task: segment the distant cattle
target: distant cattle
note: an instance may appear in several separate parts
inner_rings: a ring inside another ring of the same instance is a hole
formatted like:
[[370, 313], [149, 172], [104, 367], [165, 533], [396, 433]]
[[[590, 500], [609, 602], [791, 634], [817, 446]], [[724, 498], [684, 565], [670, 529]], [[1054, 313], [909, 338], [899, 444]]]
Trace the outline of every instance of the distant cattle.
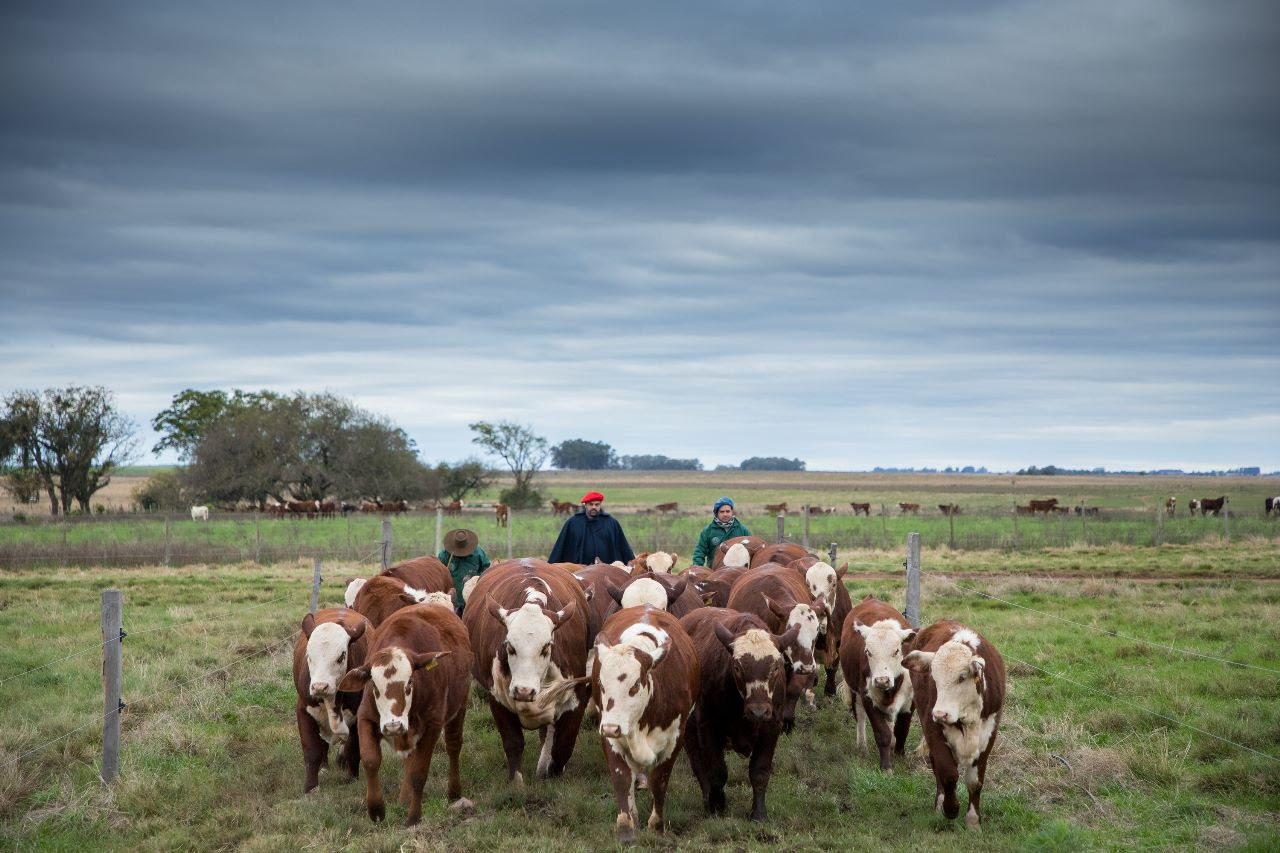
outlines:
[[1028, 505], [1032, 513], [1038, 512], [1047, 514], [1055, 509], [1058, 503], [1058, 498], [1052, 498], [1043, 500], [1030, 500]]
[[718, 815], [726, 810], [725, 787], [728, 775], [724, 755], [729, 748], [748, 758], [748, 778], [752, 788], [751, 820], [761, 822], [767, 820], [766, 795], [775, 750], [782, 728], [787, 682], [786, 661], [781, 651], [794, 642], [798, 627], [781, 636], [774, 636], [758, 617], [721, 608], [702, 608], [680, 620], [689, 635], [699, 660], [700, 690], [687, 731], [685, 745], [692, 771], [700, 786], [706, 812]]
[[913, 709], [913, 691], [909, 674], [902, 664], [904, 649], [916, 635], [902, 614], [887, 604], [871, 596], [855, 606], [843, 624], [839, 656], [845, 686], [841, 691], [857, 720], [857, 747], [865, 750], [866, 743], [863, 719], [869, 720], [878, 750], [881, 770], [892, 771], [892, 753], [903, 757]]
[[1228, 503], [1228, 498], [1225, 496], [1213, 499], [1200, 499], [1201, 514], [1206, 516], [1211, 513], [1215, 516], [1219, 516], [1221, 512]]
[[941, 504], [937, 506], [944, 516], [952, 516], [959, 515], [962, 509], [956, 504]]
[[868, 502], [849, 502], [855, 516], [859, 514], [869, 517], [869, 515], [871, 504]]
[[1176, 496], [1170, 496], [1165, 501], [1164, 505], [1166, 514], [1170, 516], [1175, 515], [1176, 503]]
[[643, 606], [623, 609], [609, 617], [595, 641], [595, 659], [591, 677], [593, 702], [601, 708], [599, 731], [610, 779], [617, 803], [616, 838], [622, 845], [634, 843], [637, 820], [635, 797], [637, 775], [646, 774], [653, 804], [646, 826], [660, 832], [665, 829], [664, 811], [667, 785], [700, 689], [700, 667], [692, 642], [682, 624], [668, 612]]
[[907, 514], [918, 515], [920, 507], [919, 503], [909, 503], [899, 502], [898, 504], [901, 514], [905, 515]]
[[342, 749], [342, 765], [352, 778], [359, 774], [359, 741], [351, 731], [361, 699], [360, 691], [339, 693], [339, 686], [349, 669], [363, 666], [367, 650], [369, 622], [361, 614], [344, 607], [325, 609], [307, 615], [302, 619], [301, 630], [293, 652], [293, 676], [297, 693], [296, 718], [305, 768], [304, 794], [317, 788], [319, 770], [326, 762], [330, 746]]
[[479, 577], [463, 615], [475, 652], [473, 676], [485, 693], [504, 748], [509, 780], [522, 785], [523, 729], [541, 729], [542, 749], [537, 766], [537, 778], [560, 775], [572, 755], [591, 690], [585, 683], [587, 654], [589, 645], [587, 601], [580, 581], [565, 568], [530, 558], [497, 562]]
[[198, 520], [209, 521], [209, 510], [208, 506], [192, 506], [190, 511], [192, 521]]
[[462, 509], [462, 504], [460, 500], [454, 500], [443, 506], [445, 516], [456, 516], [460, 514]]
[[667, 503], [662, 503], [655, 506], [654, 509], [661, 513], [670, 512], [674, 513], [678, 511], [678, 502], [669, 502]]
[[507, 504], [499, 502], [494, 504], [495, 522], [498, 526], [506, 527], [508, 525], [509, 509]]
[[1015, 511], [1017, 515], [1029, 515], [1033, 514], [1033, 508], [1029, 505], [1015, 505]]
[[788, 511], [788, 505], [786, 501], [781, 503], [764, 505], [765, 511], [774, 514], [781, 514], [785, 515]]
[[400, 795], [407, 808], [406, 826], [417, 825], [421, 816], [421, 799], [436, 742], [442, 734], [449, 764], [446, 797], [452, 802], [461, 796], [460, 759], [473, 658], [467, 631], [451, 608], [423, 605], [401, 610], [386, 621], [369, 641], [369, 659], [365, 665], [348, 673], [341, 683], [342, 690], [364, 689], [357, 720], [361, 760], [366, 776], [366, 807], [371, 820], [380, 821], [386, 816], [379, 772], [382, 760], [382, 742], [384, 738], [395, 753], [405, 757]]
[[359, 508], [361, 512], [375, 512], [379, 511], [379, 504], [376, 502], [367, 500], [363, 500], [361, 503]]
[[560, 501], [555, 499], [551, 499], [552, 511], [554, 515], [572, 515], [576, 505], [569, 501]]
[[1280, 496], [1269, 497], [1264, 500], [1265, 516], [1280, 516]]
[[397, 514], [408, 512], [410, 508], [406, 500], [395, 500], [393, 501], [383, 501], [378, 503], [378, 511], [382, 513]]
[[321, 518], [332, 518], [336, 516], [338, 511], [339, 506], [337, 502], [333, 501], [321, 501], [318, 506], [318, 510]]
[[936, 807], [950, 820], [960, 814], [955, 785], [963, 778], [970, 798], [965, 824], [975, 829], [980, 826], [980, 800], [988, 759], [996, 740], [1006, 688], [1004, 662], [996, 649], [976, 632], [955, 622], [941, 621], [924, 628], [915, 639], [912, 651], [903, 658], [903, 665], [910, 671], [918, 715], [936, 784]]
[[1197, 499], [1189, 499], [1188, 506], [1188, 513], [1193, 516], [1197, 514], [1201, 507], [1201, 502]]
[[[1074, 509], [1075, 514], [1079, 516], [1099, 516], [1100, 512], [1100, 507], [1092, 506], [1076, 505]], [[1065, 508], [1056, 508], [1060, 511], [1065, 511]]]

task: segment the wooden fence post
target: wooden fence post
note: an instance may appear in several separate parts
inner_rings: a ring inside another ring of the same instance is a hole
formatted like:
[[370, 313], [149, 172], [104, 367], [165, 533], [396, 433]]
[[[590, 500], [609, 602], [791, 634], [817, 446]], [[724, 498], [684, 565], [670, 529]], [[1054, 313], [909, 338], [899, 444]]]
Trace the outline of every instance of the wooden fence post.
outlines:
[[776, 538], [776, 542], [780, 543], [785, 541], [785, 513], [779, 513], [776, 518], [776, 527], [777, 533]]
[[1163, 545], [1164, 535], [1164, 522], [1165, 510], [1157, 506], [1156, 515], [1156, 528], [1155, 545], [1159, 546]]
[[312, 590], [310, 606], [310, 612], [315, 613], [317, 609], [319, 589], [322, 581], [321, 569], [322, 567], [322, 562], [320, 558], [315, 558], [314, 563]]
[[802, 506], [803, 520], [802, 547], [808, 550], [810, 546], [810, 506], [806, 504]]
[[[254, 561], [255, 565], [260, 563], [261, 539], [260, 521], [261, 513], [255, 513], [254, 519], [255, 521], [255, 536]], [[349, 525], [348, 527], [348, 540], [349, 538]]]
[[107, 784], [114, 782], [118, 769], [120, 734], [120, 713], [123, 707], [121, 700], [122, 658], [121, 649], [124, 633], [122, 629], [122, 593], [119, 589], [109, 588], [101, 592], [101, 625], [103, 645], [103, 677], [104, 699], [102, 779]]
[[170, 563], [170, 550], [171, 546], [170, 527], [170, 520], [167, 514], [165, 518], [164, 537], [164, 543], [163, 566], [168, 567]]
[[954, 503], [951, 509], [948, 509], [947, 514], [949, 522], [949, 546], [951, 550], [955, 550], [956, 546], [955, 542], [954, 519]]
[[837, 543], [831, 542], [828, 551], [829, 563], [834, 569], [837, 559]]
[[906, 594], [906, 605], [904, 615], [911, 627], [920, 628], [921, 586], [920, 533], [907, 533], [907, 558], [904, 563], [907, 575]]
[[1013, 548], [1015, 551], [1019, 550], [1020, 543], [1019, 538], [1018, 511], [1017, 505], [1015, 504], [1012, 510], [1013, 516]]
[[390, 556], [392, 540], [392, 534], [391, 523], [389, 519], [384, 517], [381, 523], [381, 537], [380, 541], [381, 549], [381, 568], [384, 572], [390, 565]]

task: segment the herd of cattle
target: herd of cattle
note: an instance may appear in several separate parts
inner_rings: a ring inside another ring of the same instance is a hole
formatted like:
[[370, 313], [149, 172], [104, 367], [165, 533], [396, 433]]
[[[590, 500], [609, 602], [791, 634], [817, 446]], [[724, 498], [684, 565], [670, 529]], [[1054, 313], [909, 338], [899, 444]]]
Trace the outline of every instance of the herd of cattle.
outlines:
[[386, 817], [379, 771], [385, 742], [405, 760], [399, 795], [410, 826], [420, 821], [422, 793], [435, 744], [443, 736], [448, 763], [447, 796], [451, 802], [462, 796], [460, 757], [471, 682], [485, 697], [500, 736], [510, 783], [521, 785], [526, 730], [540, 734], [537, 778], [558, 777], [569, 763], [587, 710], [596, 718], [610, 784], [617, 802], [616, 838], [626, 844], [637, 839], [637, 787], [651, 791], [650, 830], [663, 831], [665, 794], [679, 752], [683, 747], [709, 815], [726, 811], [727, 749], [748, 757], [752, 821], [767, 819], [766, 794], [778, 739], [792, 729], [801, 699], [812, 706], [820, 670], [825, 670], [825, 694], [840, 697], [855, 716], [858, 746], [866, 748], [865, 721], [870, 722], [882, 770], [892, 770], [894, 753], [902, 757], [913, 712], [917, 715], [936, 785], [936, 807], [949, 819], [959, 815], [958, 782], [968, 789], [967, 825], [978, 828], [984, 775], [1000, 721], [1006, 684], [999, 652], [972, 628], [944, 620], [917, 631], [895, 608], [870, 596], [855, 605], [839, 571], [797, 545], [741, 536], [721, 544], [710, 568], [692, 566], [677, 574], [675, 554], [643, 553], [630, 564], [552, 564], [533, 558], [501, 561], [467, 584], [463, 617], [454, 615], [449, 572], [432, 556], [416, 558], [348, 585], [345, 605], [305, 615], [293, 658], [297, 721], [305, 768], [304, 791], [314, 790], [331, 746], [341, 751], [341, 765], [354, 778], [364, 766], [367, 812], [374, 822]]

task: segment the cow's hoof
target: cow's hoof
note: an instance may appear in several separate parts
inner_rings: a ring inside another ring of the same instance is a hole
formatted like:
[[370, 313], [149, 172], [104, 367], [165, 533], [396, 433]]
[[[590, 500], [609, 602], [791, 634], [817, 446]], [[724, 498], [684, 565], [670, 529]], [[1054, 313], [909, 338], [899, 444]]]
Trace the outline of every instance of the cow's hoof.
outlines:
[[368, 806], [368, 814], [372, 822], [382, 822], [385, 818], [385, 807], [382, 803]]

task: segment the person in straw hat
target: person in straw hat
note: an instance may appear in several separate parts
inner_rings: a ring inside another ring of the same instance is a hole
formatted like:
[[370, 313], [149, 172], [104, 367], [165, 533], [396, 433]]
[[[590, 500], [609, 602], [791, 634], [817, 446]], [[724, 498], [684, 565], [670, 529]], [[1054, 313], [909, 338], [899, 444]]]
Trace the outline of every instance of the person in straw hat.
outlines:
[[449, 531], [444, 535], [443, 542], [444, 547], [437, 556], [450, 572], [454, 586], [453, 598], [456, 612], [460, 617], [464, 609], [463, 588], [468, 578], [479, 575], [490, 566], [491, 562], [484, 550], [479, 546], [477, 534], [469, 529], [462, 528]]

